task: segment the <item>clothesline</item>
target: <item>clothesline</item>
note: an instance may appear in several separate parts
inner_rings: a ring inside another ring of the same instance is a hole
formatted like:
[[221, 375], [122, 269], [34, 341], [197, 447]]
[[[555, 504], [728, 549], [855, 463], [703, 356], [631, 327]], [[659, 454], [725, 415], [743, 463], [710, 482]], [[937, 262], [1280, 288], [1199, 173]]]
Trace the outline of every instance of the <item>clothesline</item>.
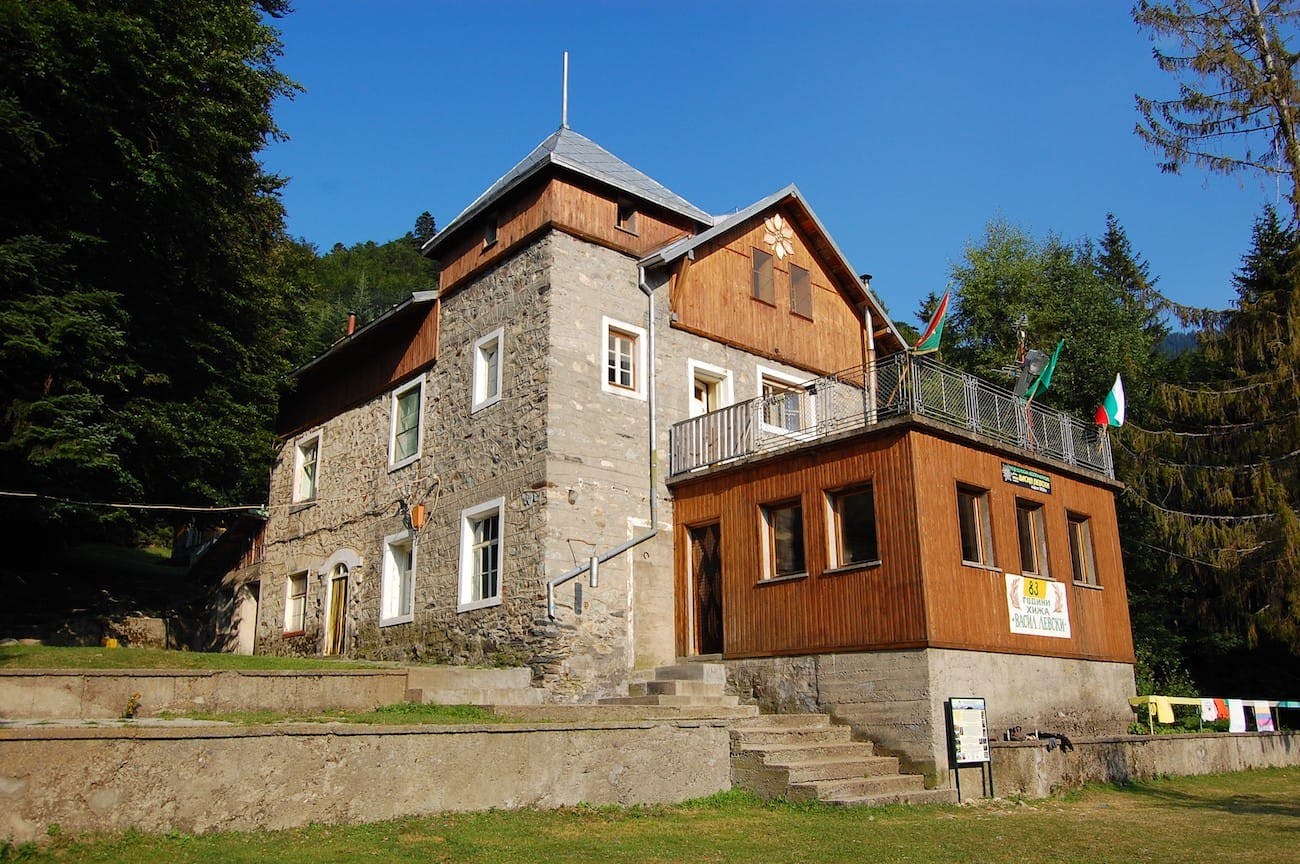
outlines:
[[1273, 732], [1279, 728], [1273, 713], [1278, 708], [1291, 708], [1300, 709], [1300, 700], [1256, 700], [1150, 695], [1129, 698], [1130, 705], [1137, 709], [1145, 704], [1148, 710], [1148, 724], [1153, 735], [1155, 722], [1168, 724], [1175, 722], [1173, 705], [1190, 705], [1199, 707], [1201, 723], [1229, 720], [1229, 731], [1236, 733], [1248, 731], [1245, 708], [1250, 708], [1255, 720], [1256, 731]]

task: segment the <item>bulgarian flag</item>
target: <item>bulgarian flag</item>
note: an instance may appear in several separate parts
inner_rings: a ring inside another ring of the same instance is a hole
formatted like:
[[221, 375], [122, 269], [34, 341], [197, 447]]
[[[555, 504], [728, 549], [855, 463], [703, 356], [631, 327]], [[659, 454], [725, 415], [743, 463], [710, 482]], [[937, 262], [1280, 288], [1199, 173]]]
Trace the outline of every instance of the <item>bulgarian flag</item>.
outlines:
[[945, 292], [938, 305], [926, 330], [912, 349], [913, 353], [921, 354], [934, 352], [939, 348], [945, 317], [950, 295], [950, 289]]
[[1117, 374], [1114, 384], [1102, 404], [1097, 410], [1095, 416], [1095, 421], [1098, 425], [1119, 427], [1123, 425], [1126, 414], [1126, 402], [1121, 377]]

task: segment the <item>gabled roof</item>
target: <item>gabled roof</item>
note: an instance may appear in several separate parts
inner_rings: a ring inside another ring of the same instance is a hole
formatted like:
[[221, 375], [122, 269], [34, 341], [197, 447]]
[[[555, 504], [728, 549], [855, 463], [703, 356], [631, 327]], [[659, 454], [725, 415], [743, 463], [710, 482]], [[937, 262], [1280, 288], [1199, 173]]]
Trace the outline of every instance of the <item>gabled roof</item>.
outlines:
[[601, 182], [629, 195], [656, 205], [705, 225], [713, 225], [713, 217], [582, 135], [566, 127], [562, 127], [542, 142], [520, 162], [499, 179], [447, 225], [424, 244], [422, 252], [430, 254], [467, 222], [490, 208], [510, 191], [548, 166], [556, 165]]
[[336, 355], [353, 345], [365, 341], [373, 333], [381, 329], [389, 322], [408, 314], [410, 310], [427, 305], [438, 298], [439, 292], [435, 290], [414, 292], [407, 298], [394, 305], [371, 321], [363, 325], [350, 334], [340, 338], [325, 351], [291, 372], [288, 377], [297, 378], [320, 364], [327, 359]]
[[796, 186], [791, 184], [729, 216], [718, 219], [712, 227], [699, 234], [673, 242], [642, 259], [640, 263], [647, 268], [662, 266], [678, 259], [755, 217], [772, 207], [787, 200], [796, 204], [811, 223], [824, 246], [823, 253], [829, 256], [845, 281], [857, 286], [865, 300], [871, 303], [876, 318], [885, 322], [890, 333], [896, 337], [900, 346], [906, 346], [906, 342], [892, 321], [884, 306], [868, 285], [859, 276]]

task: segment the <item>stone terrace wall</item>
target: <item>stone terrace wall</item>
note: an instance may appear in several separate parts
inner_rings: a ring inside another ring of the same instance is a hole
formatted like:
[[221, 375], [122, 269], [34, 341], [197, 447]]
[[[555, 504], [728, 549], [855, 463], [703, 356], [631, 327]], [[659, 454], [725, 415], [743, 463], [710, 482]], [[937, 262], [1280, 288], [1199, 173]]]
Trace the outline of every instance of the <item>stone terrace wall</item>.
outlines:
[[725, 720], [448, 727], [377, 727], [312, 725], [252, 728], [0, 729], [0, 837], [22, 842], [43, 836], [48, 825], [56, 822], [64, 831], [186, 831], [281, 829], [316, 823], [355, 823], [450, 811], [599, 804], [673, 803], [730, 789], [729, 739]]

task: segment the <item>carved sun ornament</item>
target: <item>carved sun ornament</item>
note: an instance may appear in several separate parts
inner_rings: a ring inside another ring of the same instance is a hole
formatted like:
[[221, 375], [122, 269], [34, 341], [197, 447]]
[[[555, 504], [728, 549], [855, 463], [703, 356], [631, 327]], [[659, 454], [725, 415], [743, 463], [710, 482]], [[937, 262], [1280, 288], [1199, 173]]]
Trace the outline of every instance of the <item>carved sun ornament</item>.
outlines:
[[793, 254], [793, 232], [779, 213], [765, 219], [765, 227], [764, 242], [771, 248], [774, 255], [779, 259]]

